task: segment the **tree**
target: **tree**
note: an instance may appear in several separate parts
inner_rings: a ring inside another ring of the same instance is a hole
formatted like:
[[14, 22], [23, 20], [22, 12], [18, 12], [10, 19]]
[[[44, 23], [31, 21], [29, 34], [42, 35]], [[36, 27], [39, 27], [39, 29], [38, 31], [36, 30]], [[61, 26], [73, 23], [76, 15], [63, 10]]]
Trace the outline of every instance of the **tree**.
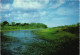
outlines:
[[3, 26], [3, 23], [0, 23], [1, 26]]
[[15, 22], [12, 22], [12, 26], [15, 26]]
[[16, 23], [16, 26], [21, 26], [21, 23]]
[[4, 21], [3, 24], [3, 26], [8, 26], [10, 24], [6, 21]]
[[48, 28], [47, 25], [44, 25], [44, 28]]
[[47, 25], [46, 25], [42, 23], [32, 23], [31, 22], [30, 27], [37, 28], [47, 28]]
[[22, 26], [28, 26], [29, 24], [30, 23], [26, 23], [22, 24]]

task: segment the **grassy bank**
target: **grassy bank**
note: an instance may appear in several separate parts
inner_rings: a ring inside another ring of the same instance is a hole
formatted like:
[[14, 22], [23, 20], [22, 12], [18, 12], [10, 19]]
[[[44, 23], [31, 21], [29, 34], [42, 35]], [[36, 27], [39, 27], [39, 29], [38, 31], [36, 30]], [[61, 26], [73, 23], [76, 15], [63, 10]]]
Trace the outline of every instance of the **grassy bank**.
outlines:
[[7, 21], [3, 21], [5, 22], [0, 23], [1, 27], [0, 28], [1, 30], [0, 31], [7, 31], [20, 30], [33, 29], [46, 28], [47, 28], [47, 25], [46, 25], [42, 23], [18, 23], [12, 22], [11, 24]]
[[27, 28], [26, 27], [16, 26], [4, 26], [0, 28], [2, 29], [1, 30], [2, 32], [6, 31], [10, 31], [21, 30], [26, 30]]
[[4, 26], [0, 28], [1, 29], [0, 32], [12, 31], [21, 30], [25, 30], [36, 29], [42, 29], [40, 28], [31, 27], [27, 27], [23, 26], [25, 27], [19, 26]]
[[36, 34], [40, 36], [34, 38], [39, 38], [44, 40], [48, 42], [33, 43], [32, 46], [33, 47], [38, 48], [36, 49], [40, 50], [40, 53], [39, 51], [37, 55], [79, 55], [79, 27], [78, 29], [79, 25], [75, 24], [75, 25], [64, 26], [60, 27], [50, 28], [37, 31], [32, 31]]

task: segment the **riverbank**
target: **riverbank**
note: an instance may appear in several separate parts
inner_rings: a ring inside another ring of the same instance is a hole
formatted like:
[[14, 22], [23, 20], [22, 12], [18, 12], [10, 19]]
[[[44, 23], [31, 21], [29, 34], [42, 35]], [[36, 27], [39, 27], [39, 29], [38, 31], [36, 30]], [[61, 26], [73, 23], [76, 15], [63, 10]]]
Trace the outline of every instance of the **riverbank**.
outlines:
[[[78, 54], [79, 53], [79, 35], [78, 34], [80, 33], [78, 31], [79, 30], [79, 26], [78, 25], [74, 25], [75, 26], [71, 25], [71, 26], [55, 27], [55, 28], [47, 28], [47, 29], [41, 29], [41, 30], [22, 30], [22, 31], [18, 31], [16, 32], [16, 31], [14, 32], [14, 31], [10, 31], [10, 32], [4, 32], [4, 33], [7, 33], [7, 35], [10, 35], [10, 36], [1, 36], [2, 37], [2, 42], [5, 42], [3, 43], [4, 45], [3, 46], [5, 46], [5, 44], [4, 43], [6, 43], [8, 40], [9, 42], [14, 42], [14, 45], [12, 45], [13, 46], [13, 48], [15, 50], [15, 49], [18, 49], [16, 51], [19, 51], [19, 52], [17, 52], [13, 54], [19, 54], [20, 55], [24, 54], [24, 55], [53, 55], [54, 54], [54, 55], [80, 55]], [[19, 51], [20, 49], [22, 50], [22, 49], [27, 49], [26, 50], [22, 52], [22, 54], [21, 54], [21, 51]], [[17, 39], [21, 40], [21, 42], [17, 40], [17, 41], [15, 40], [15, 38], [12, 37], [18, 37], [18, 38], [16, 38]], [[25, 48], [22, 48], [22, 46], [24, 46], [25, 45]], [[19, 46], [17, 44], [21, 43]], [[14, 47], [15, 45], [19, 47]], [[5, 50], [3, 51], [4, 54], [4, 51], [6, 52]], [[41, 40], [40, 42], [39, 40]], [[17, 44], [15, 44], [16, 42]], [[14, 51], [12, 52], [13, 53]], [[12, 40], [14, 40], [12, 41]], [[25, 43], [24, 42], [25, 41]], [[9, 46], [7, 45], [9, 47]], [[20, 45], [22, 45], [20, 46]], [[10, 36], [11, 36], [11, 37]], [[23, 38], [24, 37], [24, 38]], [[31, 41], [32, 41], [32, 42]], [[12, 47], [11, 48], [12, 48]]]
[[12, 22], [12, 24], [8, 23], [10, 22], [5, 21], [0, 24], [1, 25], [0, 29], [2, 29], [0, 31], [3, 31], [1, 32], [6, 31], [11, 31], [20, 30], [33, 29], [34, 29], [47, 28], [47, 25], [46, 25], [42, 23], [18, 23]]
[[[33, 30], [18, 30], [20, 31], [16, 31], [4, 32], [0, 34], [2, 34], [1, 37], [2, 41], [1, 39], [2, 44], [1, 42], [2, 48], [1, 46], [2, 53], [1, 51], [2, 55], [34, 55], [34, 54], [35, 53], [37, 52], [31, 53], [33, 52], [32, 51], [34, 50], [30, 50], [30, 51], [27, 49], [33, 49], [31, 48], [27, 48], [31, 46], [28, 45], [31, 44], [35, 42], [37, 42], [35, 43], [42, 41], [39, 39], [33, 38], [37, 35], [34, 35], [31, 31]], [[37, 48], [32, 47], [35, 49]], [[8, 54], [5, 53], [10, 53]], [[35, 30], [37, 30], [36, 28]], [[38, 50], [37, 51], [38, 53]], [[35, 54], [36, 55], [38, 54]]]
[[24, 30], [31, 30], [29, 29], [16, 29], [12, 30], [1, 30], [0, 32], [2, 32], [13, 31]]
[[73, 25], [75, 26], [71, 25], [71, 26], [64, 26], [62, 27], [50, 28], [37, 31], [39, 30], [35, 31], [33, 31], [35, 35], [36, 34], [40, 36], [34, 38], [39, 38], [48, 42], [48, 43], [41, 42], [39, 43], [33, 43], [33, 47], [34, 46], [39, 49], [41, 49], [42, 54], [45, 55], [54, 55], [52, 54], [57, 55], [78, 55], [79, 53], [79, 33], [78, 29], [79, 31], [79, 26], [77, 25]]
[[[2, 32], [13, 31], [24, 30], [38, 30], [36, 29], [14, 29], [10, 30], [0, 30], [0, 32]], [[43, 28], [38, 28], [39, 30]]]

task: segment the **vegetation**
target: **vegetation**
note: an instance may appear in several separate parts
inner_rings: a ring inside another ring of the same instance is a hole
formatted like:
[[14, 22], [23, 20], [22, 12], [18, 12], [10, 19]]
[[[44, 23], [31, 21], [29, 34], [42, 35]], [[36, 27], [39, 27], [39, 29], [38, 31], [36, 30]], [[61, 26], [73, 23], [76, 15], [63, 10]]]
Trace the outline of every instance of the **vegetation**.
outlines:
[[10, 46], [12, 42], [19, 42], [18, 38], [14, 37], [10, 37], [10, 36], [3, 35], [3, 33], [1, 33], [1, 54], [4, 55], [12, 55], [12, 51], [10, 50], [8, 49], [10, 48], [4, 48], [5, 46], [8, 47]]
[[[38, 23], [29, 23], [31, 24], [27, 23], [22, 23], [24, 24], [12, 22], [12, 24], [11, 24], [6, 21], [5, 21], [2, 23], [1, 24], [3, 32], [5, 30], [16, 30], [27, 29], [31, 29], [46, 28], [47, 29], [33, 30], [32, 32], [38, 36], [34, 37], [35, 38], [42, 39], [42, 41], [40, 42], [36, 42], [28, 44], [30, 46], [26, 46], [26, 50], [22, 53], [25, 55], [79, 55], [79, 23], [77, 24], [69, 25], [61, 26], [50, 28], [47, 28], [46, 24]], [[1, 39], [2, 43], [1, 44], [3, 47], [1, 47], [2, 49], [1, 48], [2, 52], [1, 51], [2, 55], [6, 55], [8, 52], [9, 54], [8, 55], [12, 55], [12, 51], [11, 53], [9, 49], [4, 49], [4, 45], [6, 43], [11, 42], [15, 42], [19, 41], [17, 38], [6, 36], [1, 33]]]
[[10, 24], [9, 22], [5, 21], [0, 24], [1, 26], [1, 31], [5, 31], [16, 30], [17, 30], [30, 29], [36, 29], [43, 28], [47, 28], [47, 25], [40, 23], [17, 23], [13, 22]]
[[[46, 41], [46, 42], [33, 43], [31, 46], [37, 48], [39, 52], [38, 51], [37, 55], [79, 55], [79, 24], [74, 24], [76, 25], [61, 26], [53, 28], [44, 29], [37, 31], [32, 31], [36, 34], [41, 36], [39, 36], [35, 38], [39, 38]], [[35, 50], [34, 48], [34, 50], [33, 53]]]
[[14, 37], [10, 37], [10, 36], [3, 35], [3, 33], [1, 33], [1, 42], [8, 42], [12, 41], [15, 42], [19, 41], [18, 38]]

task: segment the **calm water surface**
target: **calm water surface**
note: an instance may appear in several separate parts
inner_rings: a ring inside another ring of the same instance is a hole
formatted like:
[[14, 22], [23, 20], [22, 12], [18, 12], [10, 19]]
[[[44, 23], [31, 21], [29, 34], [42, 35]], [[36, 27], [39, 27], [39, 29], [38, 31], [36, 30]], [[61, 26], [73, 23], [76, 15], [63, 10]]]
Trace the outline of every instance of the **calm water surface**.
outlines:
[[[17, 31], [10, 31], [3, 33], [5, 36], [14, 37], [18, 39], [18, 41], [17, 42], [13, 42], [5, 43], [3, 48], [5, 49], [6, 48], [10, 50], [11, 52], [12, 50], [12, 55], [24, 55], [23, 52], [25, 52], [29, 46], [28, 44], [35, 42], [39, 42], [42, 41], [42, 40], [34, 38], [34, 37], [38, 36], [36, 35], [31, 32], [33, 30], [19, 30]], [[7, 45], [7, 46], [6, 47], [6, 45]]]

